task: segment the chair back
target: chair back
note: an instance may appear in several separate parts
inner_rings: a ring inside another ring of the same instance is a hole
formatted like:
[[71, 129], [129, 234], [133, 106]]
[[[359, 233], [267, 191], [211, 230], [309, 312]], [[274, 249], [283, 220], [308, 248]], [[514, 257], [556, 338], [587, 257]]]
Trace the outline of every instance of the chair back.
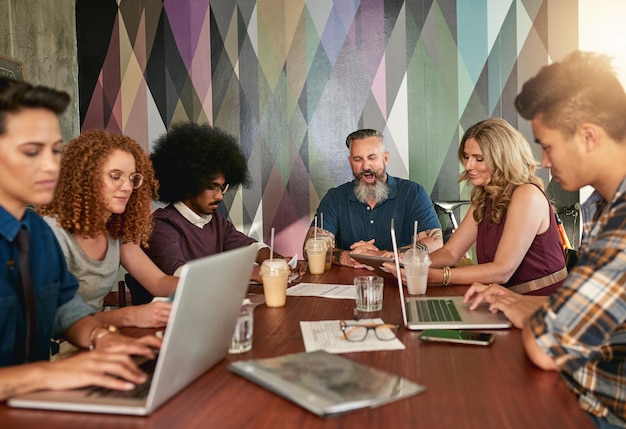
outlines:
[[127, 286], [131, 294], [132, 300], [132, 305], [140, 305], [150, 303], [154, 297], [151, 293], [146, 290], [137, 280], [128, 273], [126, 273], [124, 278]]
[[570, 270], [571, 271], [576, 264], [578, 258], [577, 256], [577, 252], [575, 249], [567, 248], [569, 249], [565, 249], [565, 257], [566, 267], [569, 273]]

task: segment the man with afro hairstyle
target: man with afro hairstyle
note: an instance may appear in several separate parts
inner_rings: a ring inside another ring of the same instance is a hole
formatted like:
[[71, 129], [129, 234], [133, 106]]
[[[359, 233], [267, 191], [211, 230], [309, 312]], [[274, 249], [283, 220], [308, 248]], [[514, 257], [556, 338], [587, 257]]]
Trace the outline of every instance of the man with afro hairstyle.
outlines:
[[[160, 136], [155, 143], [151, 156], [156, 176], [160, 183], [159, 195], [162, 202], [168, 203], [167, 207], [158, 209], [153, 213], [154, 229], [146, 253], [166, 274], [178, 275], [183, 265], [191, 260], [258, 243], [254, 240], [236, 229], [234, 225], [217, 210], [225, 192], [241, 184], [247, 186], [250, 182], [246, 158], [233, 137], [219, 129], [208, 125], [186, 122], [173, 125], [168, 132]], [[256, 263], [261, 263], [270, 257], [270, 249], [260, 242]], [[253, 280], [260, 281], [259, 270], [256, 266], [252, 276]], [[275, 253], [275, 257], [284, 257]], [[302, 267], [298, 266], [298, 271], [302, 271]]]

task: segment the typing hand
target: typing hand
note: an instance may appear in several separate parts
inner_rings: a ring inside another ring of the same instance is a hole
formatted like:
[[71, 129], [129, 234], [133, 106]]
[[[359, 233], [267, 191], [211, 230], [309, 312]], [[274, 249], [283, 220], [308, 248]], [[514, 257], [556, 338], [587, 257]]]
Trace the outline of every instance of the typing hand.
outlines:
[[464, 297], [464, 303], [471, 301], [470, 310], [476, 309], [483, 302], [489, 303], [489, 310], [495, 313], [501, 311], [513, 324], [516, 328], [522, 328], [524, 324], [537, 309], [547, 301], [548, 297], [538, 296], [531, 296], [519, 295], [500, 285], [494, 284], [487, 285], [478, 283], [474, 283], [468, 290]]
[[119, 390], [131, 390], [137, 384], [145, 383], [147, 376], [137, 366], [131, 357], [123, 353], [109, 353], [94, 351], [90, 352], [79, 353], [71, 357], [57, 360], [53, 362], [47, 362], [34, 365], [42, 365], [46, 375], [45, 379], [49, 389], [58, 390], [75, 388], [93, 385]]
[[152, 327], [162, 327], [167, 325], [171, 309], [172, 303], [163, 301], [154, 301], [151, 303], [132, 307], [128, 307], [133, 311], [132, 326], [149, 328]]
[[483, 302], [492, 303], [495, 297], [514, 293], [509, 290], [497, 284], [489, 284], [489, 285], [478, 283], [473, 283], [465, 293], [463, 302], [465, 303], [472, 302], [469, 308], [470, 310], [474, 310]]
[[526, 296], [517, 294], [510, 292], [509, 294], [499, 295], [494, 295], [490, 297], [491, 302], [489, 309], [493, 312], [500, 311], [512, 322], [514, 326], [520, 329], [523, 327], [525, 323], [547, 298], [548, 297]]
[[155, 358], [154, 351], [160, 349], [161, 345], [161, 340], [154, 335], [148, 335], [138, 338], [129, 337], [118, 332], [114, 332], [103, 336], [96, 342], [96, 350], [107, 353], [116, 354], [123, 354], [143, 356], [150, 359]]

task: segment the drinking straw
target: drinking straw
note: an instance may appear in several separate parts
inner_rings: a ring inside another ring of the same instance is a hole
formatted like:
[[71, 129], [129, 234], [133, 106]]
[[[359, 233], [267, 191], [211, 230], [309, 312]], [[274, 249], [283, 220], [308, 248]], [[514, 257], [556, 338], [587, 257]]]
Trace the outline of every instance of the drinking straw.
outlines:
[[274, 237], [274, 227], [271, 228], [271, 233], [270, 250], [270, 262], [273, 261], [273, 255]]
[[320, 213], [320, 227], [323, 231], [324, 228], [323, 215], [323, 213]]
[[317, 237], [317, 216], [315, 216], [314, 219], [314, 239], [318, 238]]
[[414, 228], [413, 245], [413, 251], [415, 255], [416, 253], [416, 245], [418, 230], [418, 222], [419, 221], [415, 220], [414, 224]]

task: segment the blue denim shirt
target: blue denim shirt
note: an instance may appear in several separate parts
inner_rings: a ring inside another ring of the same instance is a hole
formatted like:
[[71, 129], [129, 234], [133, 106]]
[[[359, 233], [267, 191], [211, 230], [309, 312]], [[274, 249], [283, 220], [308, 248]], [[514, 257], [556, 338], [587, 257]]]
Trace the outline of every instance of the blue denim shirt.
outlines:
[[390, 191], [388, 199], [379, 203], [372, 209], [368, 204], [358, 201], [354, 191], [355, 181], [349, 182], [330, 190], [322, 200], [316, 212], [318, 223], [318, 227], [323, 212], [324, 229], [334, 234], [337, 248], [347, 250], [355, 242], [362, 240], [366, 241], [374, 238], [377, 249], [392, 251], [390, 228], [391, 219], [393, 218], [399, 247], [411, 244], [414, 230], [414, 221], [418, 220], [418, 231], [423, 231], [442, 228], [430, 197], [422, 186], [417, 183], [388, 175], [387, 181]]
[[49, 360], [50, 338], [63, 334], [75, 321], [95, 311], [77, 296], [78, 281], [67, 269], [65, 258], [53, 233], [46, 223], [32, 210], [27, 210], [22, 220], [18, 220], [0, 206], [0, 367], [23, 363], [16, 361], [14, 350], [23, 349], [25, 340], [25, 314], [17, 291], [18, 286], [17, 249], [12, 242], [23, 225], [28, 230], [31, 238], [29, 259], [34, 290], [37, 319], [37, 334], [41, 360]]

